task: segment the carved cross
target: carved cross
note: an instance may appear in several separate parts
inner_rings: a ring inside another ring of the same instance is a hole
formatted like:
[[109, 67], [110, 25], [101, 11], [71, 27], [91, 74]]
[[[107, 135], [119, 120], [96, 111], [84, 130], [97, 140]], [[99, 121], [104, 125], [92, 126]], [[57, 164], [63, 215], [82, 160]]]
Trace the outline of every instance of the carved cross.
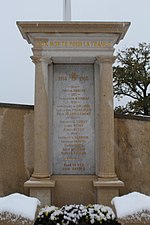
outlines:
[[63, 20], [66, 21], [71, 21], [71, 0], [63, 0]]

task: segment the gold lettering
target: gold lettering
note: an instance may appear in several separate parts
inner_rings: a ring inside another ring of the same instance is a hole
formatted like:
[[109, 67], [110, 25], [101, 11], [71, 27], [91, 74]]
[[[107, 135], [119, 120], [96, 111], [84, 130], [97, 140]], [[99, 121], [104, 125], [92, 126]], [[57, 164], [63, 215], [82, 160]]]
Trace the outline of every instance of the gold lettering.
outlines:
[[58, 77], [58, 80], [61, 81], [66, 81], [67, 79], [68, 78], [64, 75], [62, 75]]
[[101, 43], [99, 41], [97, 44], [97, 47], [101, 47]]
[[77, 80], [78, 78], [78, 74], [76, 72], [72, 72], [70, 76], [71, 80]]
[[106, 42], [101, 41], [103, 42], [101, 42], [102, 47], [105, 47], [106, 46]]
[[[75, 47], [73, 48], [80, 47], [88, 47], [88, 48], [92, 47], [96, 48], [107, 47], [111, 47], [111, 42], [99, 41], [50, 41], [49, 44], [50, 47]], [[46, 41], [38, 41], [34, 44], [37, 46], [43, 47], [47, 47], [48, 46], [48, 42]]]
[[86, 46], [89, 47], [90, 47], [90, 42], [86, 42]]
[[50, 42], [50, 47], [53, 47], [54, 45], [54, 44], [51, 40]]
[[48, 41], [44, 40], [46, 41], [40, 40], [38, 41], [36, 41], [35, 44], [36, 47], [47, 47], [48, 45]]
[[62, 47], [65, 47], [66, 46], [66, 42], [64, 41], [62, 41]]
[[93, 43], [94, 47], [97, 47], [97, 42], [95, 42]]
[[58, 42], [55, 42], [55, 46], [58, 47], [60, 46], [60, 42], [56, 41]]
[[79, 42], [79, 47], [82, 47], [83, 45], [83, 43], [81, 42]]

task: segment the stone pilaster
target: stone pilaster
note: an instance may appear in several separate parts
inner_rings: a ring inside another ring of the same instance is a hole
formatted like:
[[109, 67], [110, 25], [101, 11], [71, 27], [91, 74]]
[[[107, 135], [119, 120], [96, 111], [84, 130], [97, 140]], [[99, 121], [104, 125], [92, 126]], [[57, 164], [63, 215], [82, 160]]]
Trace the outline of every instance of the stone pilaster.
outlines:
[[99, 159], [96, 161], [98, 162], [97, 169], [97, 181], [94, 181], [94, 185], [97, 189], [97, 203], [104, 204], [110, 204], [111, 199], [115, 196], [119, 194], [119, 186], [123, 186], [123, 182], [119, 181], [115, 172], [114, 146], [114, 120], [113, 97], [113, 84], [112, 65], [115, 59], [115, 56], [100, 56], [96, 57], [98, 65], [99, 65], [99, 69], [97, 74], [98, 78], [97, 77], [98, 84], [96, 84], [99, 89], [98, 104], [98, 109], [97, 107], [98, 114], [96, 124], [97, 122], [97, 142], [98, 140], [97, 149], [97, 155]]
[[38, 178], [48, 178], [49, 176], [48, 157], [48, 133], [49, 135], [48, 126], [48, 64], [51, 62], [50, 59], [46, 58], [35, 57], [31, 57], [33, 62], [35, 63], [35, 96], [34, 117], [34, 172], [31, 177]]
[[44, 204], [51, 204], [51, 190], [50, 188], [55, 186], [55, 182], [50, 179], [49, 166], [49, 157], [48, 159], [49, 151], [49, 119], [48, 112], [49, 114], [48, 93], [48, 65], [52, 63], [52, 62], [49, 58], [39, 57], [32, 56], [32, 60], [35, 64], [35, 95], [34, 118], [34, 171], [30, 180], [26, 182], [25, 183], [25, 187], [29, 187], [30, 189], [30, 196], [32, 196], [40, 198], [41, 202]]
[[100, 100], [99, 109], [100, 113], [99, 116], [100, 138], [100, 144], [99, 148], [100, 148], [99, 160], [98, 177], [103, 178], [107, 177], [106, 178], [110, 177], [112, 178], [116, 177], [116, 175], [114, 169], [114, 118], [113, 101], [112, 72], [112, 64], [114, 61], [114, 57], [112, 56], [99, 56], [101, 57], [97, 57], [97, 64], [98, 62], [100, 68], [100, 72], [99, 77], [100, 75], [99, 86], [100, 91], [99, 102]]

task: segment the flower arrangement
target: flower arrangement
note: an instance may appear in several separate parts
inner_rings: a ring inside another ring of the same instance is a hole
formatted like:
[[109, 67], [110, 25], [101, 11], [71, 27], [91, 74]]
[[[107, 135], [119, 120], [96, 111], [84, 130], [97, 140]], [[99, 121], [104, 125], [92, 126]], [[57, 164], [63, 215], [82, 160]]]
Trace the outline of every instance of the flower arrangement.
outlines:
[[116, 225], [120, 224], [118, 223], [114, 214], [111, 208], [109, 207], [97, 204], [85, 206], [81, 204], [82, 205], [68, 205], [61, 207], [63, 208], [58, 208], [54, 206], [46, 207], [41, 209], [34, 224], [35, 225], [80, 225], [84, 224], [91, 225]]
[[83, 221], [87, 223], [89, 225], [99, 225], [99, 224], [103, 225], [112, 224], [116, 225], [119, 224], [116, 219], [115, 215], [113, 211], [110, 207], [105, 206], [103, 205], [95, 204], [93, 205], [88, 205], [86, 208], [86, 214], [84, 218], [83, 216]]

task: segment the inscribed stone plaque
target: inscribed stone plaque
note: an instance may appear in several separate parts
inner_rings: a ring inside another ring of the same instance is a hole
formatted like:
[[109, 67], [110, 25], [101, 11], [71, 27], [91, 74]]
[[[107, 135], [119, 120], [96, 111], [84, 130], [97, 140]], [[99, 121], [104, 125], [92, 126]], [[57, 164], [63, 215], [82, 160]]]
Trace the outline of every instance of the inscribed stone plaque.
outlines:
[[92, 64], [54, 64], [54, 75], [53, 112], [53, 174], [67, 174], [69, 175], [74, 174], [94, 174], [95, 170], [95, 163], [94, 142], [94, 103], [94, 72]]

